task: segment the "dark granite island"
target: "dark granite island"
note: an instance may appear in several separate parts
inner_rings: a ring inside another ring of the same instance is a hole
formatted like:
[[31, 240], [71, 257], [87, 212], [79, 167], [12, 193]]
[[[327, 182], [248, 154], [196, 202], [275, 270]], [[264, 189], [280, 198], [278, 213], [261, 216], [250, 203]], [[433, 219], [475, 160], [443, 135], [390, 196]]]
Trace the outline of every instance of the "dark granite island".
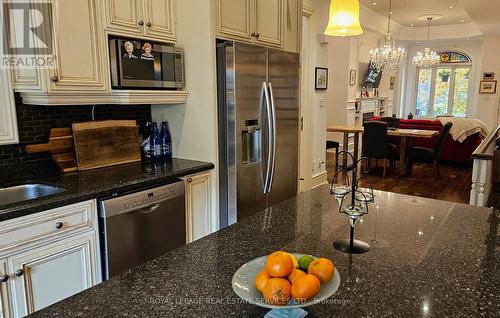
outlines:
[[376, 204], [372, 206], [371, 211], [357, 227], [357, 237], [371, 244], [371, 252], [360, 255], [343, 254], [333, 249], [332, 242], [338, 238], [347, 238], [349, 229], [347, 219], [337, 212], [338, 206], [335, 200], [328, 195], [328, 186], [323, 186], [260, 213], [239, 223], [140, 266], [102, 284], [36, 313], [35, 317], [69, 316], [196, 317], [260, 317], [268, 311], [240, 302], [232, 290], [231, 279], [234, 272], [246, 261], [281, 249], [327, 257], [334, 261], [341, 275], [341, 286], [335, 295], [326, 303], [308, 307], [309, 317], [363, 317], [410, 316], [497, 317], [500, 310], [500, 269], [498, 237], [499, 212], [489, 209], [376, 191]]

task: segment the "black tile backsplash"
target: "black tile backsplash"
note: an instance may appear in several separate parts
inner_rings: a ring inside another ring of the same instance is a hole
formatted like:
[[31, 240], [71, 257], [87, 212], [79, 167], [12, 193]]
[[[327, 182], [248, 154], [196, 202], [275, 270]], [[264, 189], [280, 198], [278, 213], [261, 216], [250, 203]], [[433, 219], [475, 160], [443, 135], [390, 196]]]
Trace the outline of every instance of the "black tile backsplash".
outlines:
[[[25, 146], [29, 144], [43, 143], [47, 143], [51, 128], [58, 127], [70, 127], [73, 122], [88, 121], [92, 119], [92, 105], [50, 106], [44, 106], [24, 105], [20, 96], [16, 93], [16, 110], [20, 143], [15, 145], [10, 145], [0, 146], [0, 167], [17, 163], [37, 161], [50, 159], [50, 153], [45, 153], [29, 154], [24, 151]], [[94, 110], [95, 120], [120, 119], [135, 119], [142, 128], [147, 121], [151, 121], [151, 105], [96, 105]]]

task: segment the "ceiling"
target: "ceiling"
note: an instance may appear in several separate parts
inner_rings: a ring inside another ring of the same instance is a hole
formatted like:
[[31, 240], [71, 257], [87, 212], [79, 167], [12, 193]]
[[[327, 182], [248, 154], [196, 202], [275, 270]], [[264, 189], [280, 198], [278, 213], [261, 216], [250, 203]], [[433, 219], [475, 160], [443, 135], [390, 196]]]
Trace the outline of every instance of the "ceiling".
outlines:
[[[474, 3], [479, 0], [392, 0], [392, 19], [403, 26], [410, 27], [414, 26], [419, 27], [427, 26], [427, 21], [418, 19], [419, 16], [434, 14], [442, 15], [442, 18], [433, 21], [431, 25], [450, 25], [471, 22], [471, 18], [461, 3], [467, 2], [474, 8], [478, 9]], [[375, 12], [385, 16], [388, 16], [389, 6], [389, 0], [360, 0], [360, 4], [364, 5]], [[500, 2], [496, 0], [486, 0], [489, 2]], [[485, 10], [483, 6], [483, 11], [488, 11], [488, 9]]]

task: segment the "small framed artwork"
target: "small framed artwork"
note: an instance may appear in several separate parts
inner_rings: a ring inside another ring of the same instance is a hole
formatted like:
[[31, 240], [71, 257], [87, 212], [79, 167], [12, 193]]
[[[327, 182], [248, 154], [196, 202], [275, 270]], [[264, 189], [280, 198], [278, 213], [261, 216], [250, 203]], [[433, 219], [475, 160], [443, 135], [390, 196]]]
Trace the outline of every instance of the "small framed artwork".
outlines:
[[328, 87], [328, 69], [326, 68], [316, 67], [315, 70], [315, 89], [318, 90], [326, 90]]
[[390, 79], [390, 85], [389, 89], [392, 90], [394, 90], [395, 86], [396, 78], [395, 76], [391, 76]]
[[495, 78], [495, 73], [493, 72], [484, 72], [483, 75], [483, 80], [494, 80]]
[[349, 85], [351, 86], [355, 86], [356, 82], [356, 70], [350, 70], [349, 81]]
[[497, 81], [495, 80], [482, 80], [480, 83], [480, 89], [479, 93], [482, 94], [494, 94], [496, 93], [497, 85]]

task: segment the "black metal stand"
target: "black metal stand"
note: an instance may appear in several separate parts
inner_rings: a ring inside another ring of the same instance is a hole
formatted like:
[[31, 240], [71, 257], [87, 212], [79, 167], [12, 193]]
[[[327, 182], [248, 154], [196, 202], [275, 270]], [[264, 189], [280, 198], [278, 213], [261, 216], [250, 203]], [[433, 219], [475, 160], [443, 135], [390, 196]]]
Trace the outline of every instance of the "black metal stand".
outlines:
[[[342, 252], [354, 254], [360, 254], [368, 252], [370, 248], [369, 244], [358, 240], [354, 240], [354, 227], [351, 223], [350, 228], [350, 239], [348, 240], [344, 239], [338, 240], [333, 243], [334, 248]], [[357, 131], [354, 135], [354, 144], [353, 167], [352, 172], [353, 174], [352, 179], [351, 202], [352, 206], [356, 205], [355, 204], [357, 180], [357, 166], [358, 158], [359, 138], [359, 134]]]

